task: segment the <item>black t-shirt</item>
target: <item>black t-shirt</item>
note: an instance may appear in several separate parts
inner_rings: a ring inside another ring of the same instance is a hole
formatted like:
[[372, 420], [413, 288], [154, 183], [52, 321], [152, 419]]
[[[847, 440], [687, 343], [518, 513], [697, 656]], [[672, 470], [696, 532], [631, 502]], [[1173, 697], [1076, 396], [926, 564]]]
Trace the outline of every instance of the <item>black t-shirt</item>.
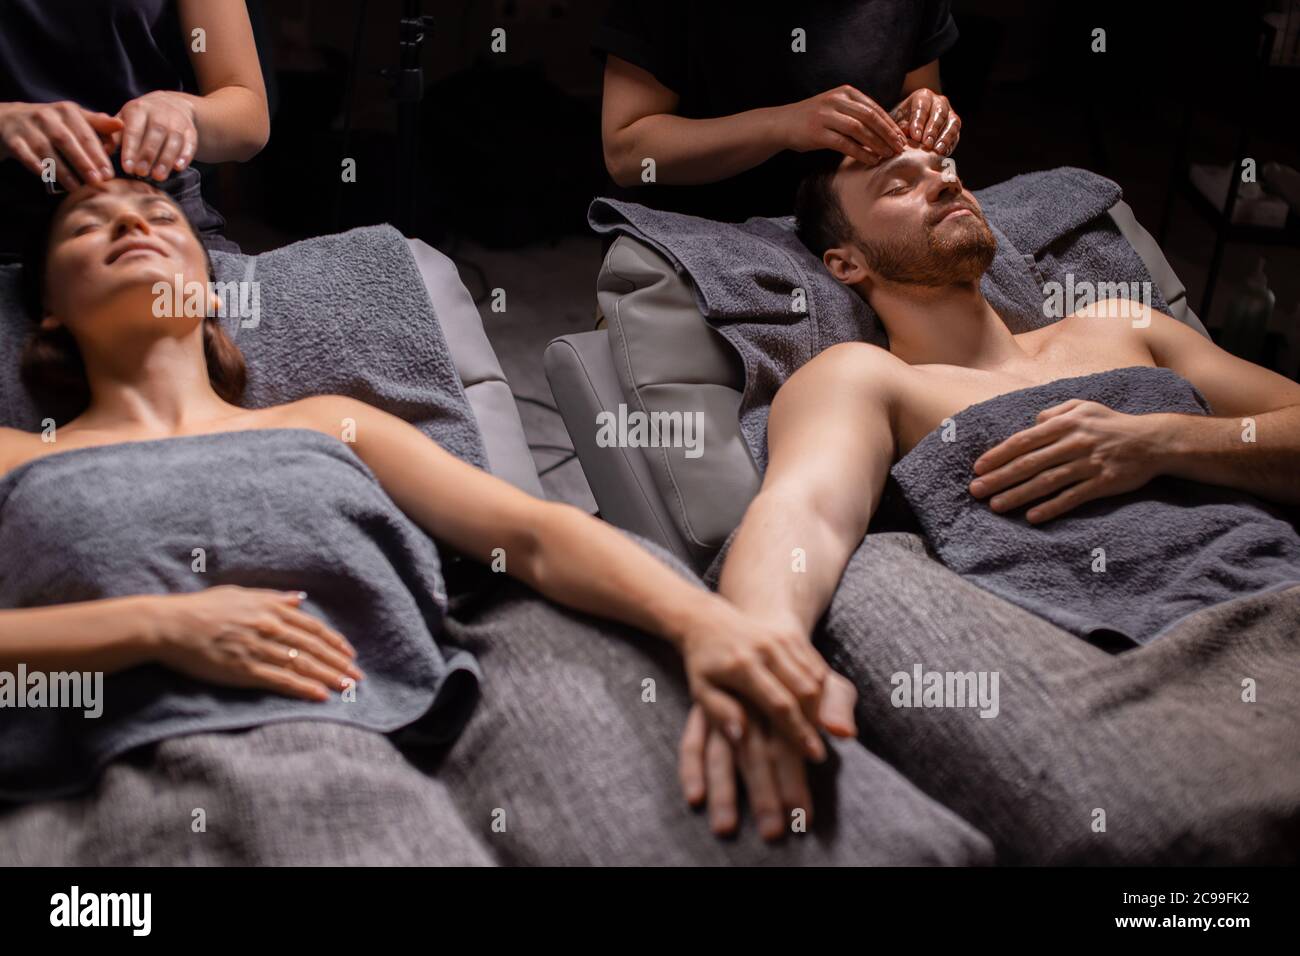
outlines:
[[[174, 0], [0, 0], [0, 102], [42, 103], [69, 100], [91, 110], [114, 115], [127, 102], [153, 90], [198, 92]], [[45, 201], [45, 183], [11, 158], [0, 163], [0, 254], [22, 252], [26, 224]], [[224, 222], [198, 197], [199, 172], [192, 166], [168, 177], [162, 187], [180, 201], [201, 232], [219, 228]]]
[[[799, 101], [847, 82], [890, 111], [900, 101], [904, 75], [938, 58], [956, 42], [957, 32], [947, 0], [806, 0], [800, 4], [760, 0], [613, 0], [592, 45], [598, 54], [612, 54], [648, 71], [680, 97], [677, 114], [689, 118], [711, 118]], [[737, 222], [754, 215], [784, 215], [791, 211], [796, 184], [808, 165], [808, 156], [787, 151], [727, 181], [697, 186], [642, 185], [630, 190], [612, 190], [643, 204]], [[795, 28], [803, 29], [806, 52], [793, 51]]]

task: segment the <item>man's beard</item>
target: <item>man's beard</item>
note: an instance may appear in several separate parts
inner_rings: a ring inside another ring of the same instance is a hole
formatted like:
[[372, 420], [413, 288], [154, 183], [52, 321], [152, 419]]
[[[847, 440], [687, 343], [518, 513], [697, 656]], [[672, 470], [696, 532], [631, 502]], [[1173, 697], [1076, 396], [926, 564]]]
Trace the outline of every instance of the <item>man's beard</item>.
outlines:
[[924, 241], [889, 239], [876, 243], [860, 241], [860, 246], [871, 269], [883, 279], [897, 283], [936, 287], [977, 282], [992, 263], [996, 252], [996, 239], [981, 213], [963, 203], [943, 210], [940, 217], [958, 208], [971, 209], [971, 215], [959, 217], [955, 222], [941, 227], [937, 221], [924, 224]]

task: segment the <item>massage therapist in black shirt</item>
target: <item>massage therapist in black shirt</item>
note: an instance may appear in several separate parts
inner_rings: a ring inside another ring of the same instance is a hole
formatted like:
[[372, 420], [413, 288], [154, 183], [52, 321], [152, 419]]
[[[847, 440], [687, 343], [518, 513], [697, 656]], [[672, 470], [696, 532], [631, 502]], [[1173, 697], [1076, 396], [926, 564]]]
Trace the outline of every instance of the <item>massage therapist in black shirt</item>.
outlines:
[[[791, 213], [797, 184], [807, 170], [807, 155], [830, 148], [870, 166], [912, 145], [950, 156], [960, 134], [960, 120], [940, 91], [938, 57], [957, 41], [948, 0], [812, 0], [797, 4], [768, 0], [692, 2], [685, 0], [613, 0], [592, 45], [606, 58], [601, 132], [607, 169], [624, 197], [651, 206], [727, 221]], [[653, 184], [649, 180], [647, 159], [653, 159]]]
[[149, 179], [176, 199], [208, 249], [239, 250], [220, 235], [225, 220], [202, 199], [195, 162], [247, 161], [264, 146], [270, 133], [267, 98], [248, 13], [243, 0], [0, 0], [0, 208], [0, 261], [20, 255], [43, 200], [42, 172], [50, 159], [57, 183], [66, 191], [115, 176], [110, 157], [116, 152], [123, 173]]

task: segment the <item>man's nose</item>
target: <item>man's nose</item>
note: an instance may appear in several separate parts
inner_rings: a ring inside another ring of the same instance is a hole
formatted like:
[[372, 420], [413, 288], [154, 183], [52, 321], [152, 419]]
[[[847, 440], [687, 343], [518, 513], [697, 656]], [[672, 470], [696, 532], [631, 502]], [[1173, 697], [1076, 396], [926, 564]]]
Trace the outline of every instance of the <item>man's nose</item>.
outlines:
[[147, 220], [136, 211], [124, 211], [113, 219], [111, 234], [113, 239], [117, 239], [134, 231], [149, 232]]
[[927, 194], [932, 202], [947, 200], [961, 194], [963, 190], [962, 184], [955, 171], [955, 167], [951, 166], [928, 170]]

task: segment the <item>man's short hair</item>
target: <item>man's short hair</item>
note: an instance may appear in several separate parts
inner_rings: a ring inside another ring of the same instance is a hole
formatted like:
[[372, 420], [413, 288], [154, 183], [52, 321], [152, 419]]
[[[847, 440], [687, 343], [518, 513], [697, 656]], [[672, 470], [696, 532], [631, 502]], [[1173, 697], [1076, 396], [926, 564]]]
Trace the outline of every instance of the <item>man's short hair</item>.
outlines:
[[834, 186], [834, 178], [843, 157], [839, 153], [827, 150], [800, 182], [795, 200], [796, 231], [802, 242], [820, 259], [828, 249], [857, 239], [856, 232], [841, 204]]

